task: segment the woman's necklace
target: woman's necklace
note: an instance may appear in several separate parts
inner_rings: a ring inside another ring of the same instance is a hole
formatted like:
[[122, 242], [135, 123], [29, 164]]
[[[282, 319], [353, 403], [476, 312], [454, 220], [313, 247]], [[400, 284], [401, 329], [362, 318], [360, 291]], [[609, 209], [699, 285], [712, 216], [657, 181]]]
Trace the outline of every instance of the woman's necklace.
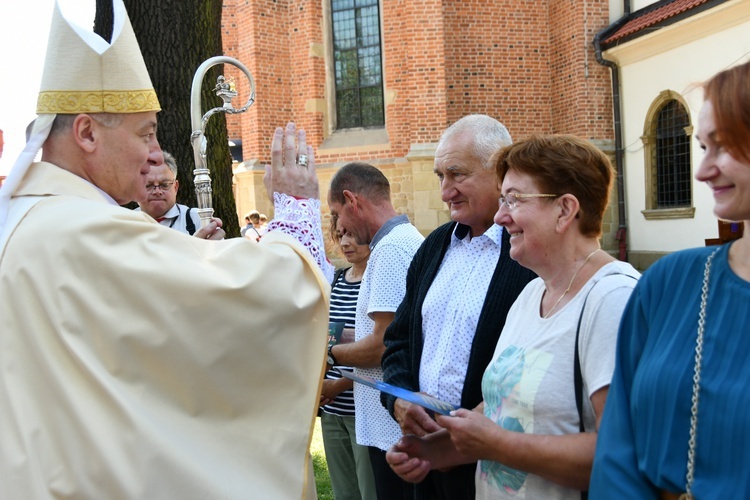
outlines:
[[587, 256], [583, 263], [574, 274], [571, 279], [568, 286], [560, 297], [555, 303], [553, 307], [549, 311], [542, 319], [547, 319], [557, 307], [561, 301], [570, 290], [575, 279], [580, 271], [588, 262], [593, 255], [601, 249], [599, 247]]

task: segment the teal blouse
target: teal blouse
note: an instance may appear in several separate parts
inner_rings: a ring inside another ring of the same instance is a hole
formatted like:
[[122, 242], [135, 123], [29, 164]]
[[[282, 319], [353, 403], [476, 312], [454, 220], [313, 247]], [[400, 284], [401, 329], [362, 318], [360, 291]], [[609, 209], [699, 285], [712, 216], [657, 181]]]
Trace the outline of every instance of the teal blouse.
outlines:
[[[618, 339], [617, 361], [598, 438], [590, 492], [592, 498], [657, 498], [660, 489], [676, 492], [685, 491], [696, 337], [705, 262], [716, 246], [676, 252], [659, 260], [645, 273], [633, 293], [623, 316]], [[714, 258], [711, 270], [705, 327], [700, 393], [695, 472], [693, 492], [697, 499], [724, 498], [750, 498], [750, 283], [737, 276], [728, 266], [728, 245], [724, 245]]]

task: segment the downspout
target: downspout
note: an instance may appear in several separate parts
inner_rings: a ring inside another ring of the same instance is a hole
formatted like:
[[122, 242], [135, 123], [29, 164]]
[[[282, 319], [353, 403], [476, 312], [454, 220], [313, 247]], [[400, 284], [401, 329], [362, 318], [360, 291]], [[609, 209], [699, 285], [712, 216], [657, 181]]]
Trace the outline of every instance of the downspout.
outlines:
[[624, 0], [624, 13], [622, 17], [596, 34], [593, 41], [596, 59], [599, 64], [609, 67], [611, 71], [612, 81], [613, 112], [615, 143], [615, 158], [616, 180], [618, 200], [618, 229], [615, 237], [619, 242], [619, 260], [627, 262], [627, 236], [626, 213], [624, 186], [624, 152], [622, 144], [622, 125], [620, 95], [620, 89], [619, 68], [615, 62], [603, 58], [601, 44], [603, 40], [620, 28], [624, 23], [630, 20], [630, 0]]

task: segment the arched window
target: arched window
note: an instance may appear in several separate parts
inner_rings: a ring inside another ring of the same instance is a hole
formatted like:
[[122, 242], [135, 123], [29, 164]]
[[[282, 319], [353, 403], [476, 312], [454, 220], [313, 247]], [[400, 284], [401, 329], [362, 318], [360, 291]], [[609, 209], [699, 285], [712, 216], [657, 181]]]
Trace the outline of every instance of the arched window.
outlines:
[[694, 212], [692, 205], [691, 144], [692, 129], [689, 112], [681, 97], [673, 91], [664, 91], [652, 104], [647, 117], [643, 138], [645, 155], [646, 209], [642, 212], [647, 219], [692, 217]]
[[686, 132], [686, 128], [690, 126], [689, 116], [686, 109], [677, 100], [669, 100], [660, 110], [657, 117], [656, 138], [656, 209], [666, 208], [689, 207], [692, 201], [691, 190], [690, 139]]

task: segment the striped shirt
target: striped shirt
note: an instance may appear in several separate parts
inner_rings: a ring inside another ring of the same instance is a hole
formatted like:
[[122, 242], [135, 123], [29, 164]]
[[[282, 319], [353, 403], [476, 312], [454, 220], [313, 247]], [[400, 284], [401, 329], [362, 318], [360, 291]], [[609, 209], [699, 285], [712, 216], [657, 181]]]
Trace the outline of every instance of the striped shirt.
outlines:
[[[346, 269], [332, 285], [330, 302], [329, 321], [345, 323], [345, 328], [355, 328], [356, 307], [361, 281], [350, 283], [345, 279]], [[354, 399], [352, 390], [346, 390], [339, 394], [332, 403], [322, 407], [326, 413], [342, 416], [354, 416]], [[341, 370], [353, 371], [352, 368], [336, 365], [326, 373], [325, 379], [342, 379]]]

